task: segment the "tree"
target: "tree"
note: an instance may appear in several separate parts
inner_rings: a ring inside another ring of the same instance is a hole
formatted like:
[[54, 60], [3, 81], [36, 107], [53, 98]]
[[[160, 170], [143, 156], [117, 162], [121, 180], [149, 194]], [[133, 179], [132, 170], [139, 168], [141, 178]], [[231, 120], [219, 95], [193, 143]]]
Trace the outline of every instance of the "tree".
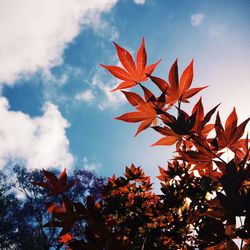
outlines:
[[[15, 176], [15, 183], [12, 183], [12, 178], [8, 178], [2, 173], [0, 173], [0, 205], [1, 209], [0, 216], [0, 248], [3, 249], [57, 249], [61, 248], [63, 244], [58, 241], [58, 230], [53, 228], [44, 228], [43, 226], [50, 217], [46, 212], [47, 210], [43, 203], [47, 195], [46, 191], [33, 184], [34, 183], [38, 183], [43, 181], [43, 177], [42, 172], [38, 170], [28, 171], [24, 166], [16, 165], [13, 169], [12, 175]], [[73, 172], [71, 183], [75, 179], [74, 186], [69, 194], [72, 197], [81, 199], [81, 202], [85, 200], [88, 194], [90, 194], [97, 199], [99, 195], [99, 188], [105, 181], [105, 179], [97, 177], [94, 172], [78, 169]], [[52, 171], [56, 174], [60, 173], [56, 170]], [[77, 233], [77, 227], [74, 232]], [[21, 196], [23, 198], [17, 198]]]
[[[213, 122], [213, 116], [218, 108], [219, 104], [205, 114], [201, 97], [192, 109], [191, 113], [184, 111], [183, 104], [189, 103], [189, 99], [206, 87], [191, 88], [193, 77], [193, 59], [179, 78], [177, 59], [173, 64], [170, 69], [167, 81], [151, 74], [160, 62], [147, 66], [147, 56], [143, 39], [135, 61], [129, 52], [115, 43], [117, 53], [123, 67], [101, 65], [117, 78], [122, 81], [113, 91], [121, 90], [128, 101], [136, 110], [122, 115], [115, 119], [140, 124], [135, 135], [150, 127], [163, 136], [153, 146], [163, 146], [176, 145], [176, 151], [172, 160], [168, 162], [168, 168], [160, 168], [161, 194], [156, 196], [151, 190], [150, 178], [145, 176], [141, 168], [133, 165], [126, 168], [125, 177], [111, 177], [102, 189], [102, 199], [95, 202], [93, 198], [89, 197], [86, 204], [77, 202], [69, 198], [65, 193], [70, 187], [67, 181], [66, 171], [62, 173], [59, 178], [45, 172], [46, 182], [39, 184], [46, 188], [52, 196], [59, 198], [58, 202], [50, 205], [47, 210], [56, 218], [45, 226], [61, 228], [59, 240], [73, 249], [211, 249], [239, 249], [232, 239], [241, 239], [240, 249], [250, 249], [250, 233], [250, 166], [249, 141], [248, 136], [242, 139], [249, 118], [238, 125], [238, 118], [234, 107], [223, 126], [218, 112]], [[83, 228], [81, 239], [71, 231], [76, 223], [82, 223]], [[226, 161], [224, 155], [229, 149], [234, 155], [231, 160]], [[241, 226], [236, 228], [236, 217], [244, 217], [244, 222]], [[142, 91], [130, 92], [124, 90], [136, 86]], [[144, 85], [150, 79], [152, 84], [151, 88], [148, 82]]]
[[15, 237], [15, 231], [13, 226], [16, 222], [16, 209], [18, 202], [14, 195], [7, 192], [11, 189], [11, 185], [6, 181], [7, 177], [1, 171], [0, 176], [0, 228], [0, 248], [3, 249], [10, 249], [13, 245], [12, 239]]

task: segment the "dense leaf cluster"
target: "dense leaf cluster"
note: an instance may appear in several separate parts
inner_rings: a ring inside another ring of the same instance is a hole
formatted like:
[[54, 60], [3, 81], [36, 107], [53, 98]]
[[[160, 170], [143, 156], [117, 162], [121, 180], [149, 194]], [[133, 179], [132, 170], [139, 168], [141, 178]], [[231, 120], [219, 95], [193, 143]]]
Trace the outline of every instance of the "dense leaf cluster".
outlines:
[[[126, 168], [124, 177], [113, 176], [102, 188], [101, 200], [94, 201], [90, 196], [85, 204], [71, 199], [64, 193], [72, 186], [67, 181], [67, 176], [65, 170], [59, 178], [49, 172], [45, 172], [46, 182], [38, 184], [47, 189], [49, 194], [59, 198], [59, 202], [48, 205], [48, 209], [54, 219], [45, 226], [62, 228], [59, 240], [73, 249], [204, 249], [239, 249], [233, 240], [241, 239], [241, 249], [250, 249], [250, 166], [249, 141], [247, 136], [243, 138], [246, 126], [250, 118], [239, 124], [235, 107], [223, 126], [218, 111], [215, 119], [212, 119], [219, 105], [205, 113], [201, 97], [189, 113], [183, 109], [183, 103], [189, 103], [189, 99], [206, 87], [192, 88], [193, 74], [193, 59], [179, 78], [177, 59], [169, 70], [168, 81], [151, 75], [158, 63], [147, 66], [147, 56], [143, 39], [135, 61], [129, 52], [115, 43], [117, 53], [123, 67], [101, 65], [117, 78], [123, 81], [113, 90], [121, 90], [128, 101], [135, 110], [116, 118], [127, 122], [140, 123], [135, 135], [150, 127], [163, 136], [154, 145], [176, 145], [176, 152], [166, 168], [160, 168], [161, 194], [157, 195], [152, 191], [150, 178], [146, 176], [140, 167], [131, 166]], [[71, 232], [78, 222], [83, 227], [83, 233], [80, 237]], [[136, 86], [142, 91], [130, 92], [122, 90], [130, 88]], [[225, 160], [224, 154], [231, 150], [233, 157], [229, 160]], [[235, 225], [238, 218], [242, 221], [240, 226]], [[146, 81], [151, 80], [151, 87]]]

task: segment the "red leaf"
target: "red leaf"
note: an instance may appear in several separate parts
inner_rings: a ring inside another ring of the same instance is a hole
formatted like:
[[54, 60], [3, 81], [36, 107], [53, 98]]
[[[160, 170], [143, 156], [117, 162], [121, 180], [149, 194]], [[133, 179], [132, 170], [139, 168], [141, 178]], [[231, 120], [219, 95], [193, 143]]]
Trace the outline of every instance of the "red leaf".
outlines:
[[243, 135], [245, 130], [245, 128], [250, 119], [249, 117], [248, 119], [247, 119], [238, 126], [235, 131], [233, 135], [232, 134], [232, 139], [230, 140], [234, 141], [238, 141]]
[[44, 170], [43, 169], [43, 173], [47, 180], [49, 184], [53, 186], [57, 186], [58, 182], [58, 180], [56, 176], [51, 172]]
[[147, 75], [151, 75], [155, 69], [157, 65], [161, 62], [161, 59], [159, 60], [155, 63], [150, 65], [145, 68], [145, 73], [144, 71], [145, 74], [141, 77], [147, 77]]
[[101, 66], [108, 70], [111, 74], [120, 79], [123, 80], [127, 81], [130, 80], [131, 76], [123, 69], [117, 66], [108, 66], [101, 64], [99, 65]]
[[73, 236], [69, 233], [63, 235], [59, 238], [58, 242], [60, 242], [64, 244], [66, 244], [73, 239]]
[[225, 129], [230, 137], [231, 137], [234, 132], [235, 128], [236, 130], [238, 118], [236, 112], [235, 108], [233, 108], [233, 110], [229, 116], [228, 117], [225, 124]]
[[145, 68], [147, 61], [147, 56], [145, 48], [144, 37], [142, 39], [141, 45], [138, 51], [136, 59], [136, 64], [138, 77], [142, 77], [141, 76]]
[[171, 67], [169, 73], [169, 78], [168, 76], [169, 82], [173, 88], [176, 92], [177, 94], [178, 92], [179, 84], [178, 69], [178, 62], [177, 64], [178, 59], [176, 59], [176, 60], [172, 66]]
[[62, 195], [62, 201], [63, 207], [64, 207], [66, 212], [70, 212], [73, 213], [73, 203], [66, 195]]
[[150, 126], [153, 121], [150, 119], [146, 120], [144, 120], [139, 126], [135, 135], [136, 136], [141, 132], [149, 127], [150, 127]]
[[166, 91], [166, 99], [168, 104], [172, 106], [173, 105], [178, 101], [189, 103], [188, 99], [190, 98], [206, 87], [190, 88], [193, 78], [193, 59], [191, 62], [187, 68], [186, 68], [181, 76], [181, 78], [179, 82], [178, 75], [178, 66], [177, 59], [171, 67], [168, 78], [169, 78], [169, 84], [165, 81], [162, 79], [155, 77], [150, 76], [151, 80], [159, 87], [161, 91]]
[[49, 213], [53, 213], [53, 212], [55, 209], [56, 208], [59, 206], [55, 203], [53, 204], [52, 204], [47, 208], [49, 209], [47, 209]]
[[125, 49], [121, 47], [116, 43], [114, 41], [114, 45], [116, 46], [117, 53], [120, 60], [125, 69], [129, 72], [134, 72], [134, 74], [136, 73], [136, 69], [134, 61], [131, 54], [130, 53], [130, 52]]
[[183, 96], [183, 100], [184, 100], [188, 99], [192, 97], [202, 90], [208, 87], [209, 86], [203, 86], [205, 87], [193, 88], [192, 88], [186, 91]]
[[214, 130], [214, 124], [207, 124], [207, 126], [206, 124], [202, 130], [202, 134], [206, 136], [207, 135], [212, 131], [213, 128]]
[[196, 112], [196, 119], [195, 124], [193, 128], [194, 132], [195, 131], [199, 128], [200, 124], [204, 117], [204, 109], [202, 103], [202, 98], [200, 98], [198, 102], [195, 105], [192, 111], [192, 114], [195, 114]]
[[165, 136], [177, 136], [177, 134], [175, 134], [172, 130], [167, 127], [164, 127], [156, 126], [152, 128], [161, 134]]
[[148, 77], [147, 74], [152, 74], [152, 73], [156, 67], [160, 62], [160, 60], [155, 63], [148, 66], [146, 66], [147, 60], [147, 56], [145, 48], [144, 39], [143, 37], [141, 45], [138, 51], [136, 61], [136, 65], [130, 53], [125, 49], [119, 46], [118, 44], [114, 43], [119, 58], [124, 68], [124, 69], [120, 67], [116, 66], [108, 66], [101, 64], [100, 65], [106, 69], [114, 76], [119, 79], [125, 81], [121, 83], [115, 88], [111, 91], [116, 91], [116, 90], [129, 88], [135, 86], [137, 83], [146, 81]]
[[64, 170], [60, 175], [59, 177], [59, 181], [61, 185], [62, 186], [66, 186], [67, 182], [67, 178], [66, 169], [65, 167]]
[[184, 93], [184, 92], [190, 88], [193, 78], [193, 59], [190, 64], [188, 66], [184, 71], [180, 79], [179, 91], [179, 95]]
[[123, 91], [122, 92], [125, 96], [131, 105], [136, 107], [137, 106], [144, 101], [143, 100], [138, 94], [137, 94], [133, 92], [129, 92]]
[[144, 97], [146, 101], [146, 102], [151, 101], [156, 101], [156, 99], [154, 95], [150, 90], [145, 87], [141, 85], [141, 87], [144, 93]]
[[203, 128], [205, 124], [209, 122], [212, 116], [220, 104], [219, 104], [216, 106], [207, 113], [204, 118], [202, 122], [202, 123]]
[[147, 102], [149, 103], [142, 101], [144, 102], [139, 103], [137, 107], [135, 108], [139, 111], [135, 112], [132, 112], [126, 113], [114, 119], [122, 120], [124, 121], [133, 123], [138, 122], [142, 122], [139, 127], [136, 133], [136, 135], [150, 126], [152, 122], [153, 123], [156, 122], [156, 116], [157, 114], [155, 110], [152, 106], [153, 105], [151, 102]]
[[241, 145], [242, 145], [240, 141], [242, 139], [240, 139], [243, 135], [247, 124], [250, 119], [250, 118], [247, 119], [238, 126], [237, 125], [237, 115], [234, 107], [234, 109], [228, 117], [225, 124], [225, 130], [223, 127], [220, 120], [219, 114], [217, 114], [215, 125], [216, 134], [217, 142], [218, 140], [219, 149], [222, 149], [228, 147], [234, 152], [236, 152], [238, 147], [239, 147], [239, 141]]
[[159, 145], [165, 146], [169, 146], [175, 144], [177, 142], [178, 138], [177, 136], [168, 136], [164, 137], [159, 140], [150, 146], [161, 146]]
[[130, 88], [136, 85], [138, 83], [134, 81], [126, 81], [121, 83], [117, 86], [117, 87], [110, 91], [113, 92], [117, 90]]
[[161, 91], [165, 91], [169, 86], [168, 83], [164, 80], [160, 78], [153, 76], [148, 75], [153, 82], [158, 86]]
[[139, 112], [131, 112], [127, 113], [115, 118], [115, 119], [119, 120], [123, 120], [124, 121], [133, 123], [136, 122], [140, 122], [144, 120], [145, 119], [145, 115]]

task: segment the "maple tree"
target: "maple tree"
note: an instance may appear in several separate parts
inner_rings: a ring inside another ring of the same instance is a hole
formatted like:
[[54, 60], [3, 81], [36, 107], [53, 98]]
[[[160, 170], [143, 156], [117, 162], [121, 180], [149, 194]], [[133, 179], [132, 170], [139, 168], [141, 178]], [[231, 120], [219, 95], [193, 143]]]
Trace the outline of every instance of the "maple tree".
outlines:
[[[143, 38], [135, 60], [127, 50], [114, 43], [122, 67], [101, 65], [122, 82], [112, 91], [121, 91], [135, 111], [126, 113], [116, 118], [123, 121], [133, 123], [140, 123], [135, 135], [150, 127], [163, 136], [152, 146], [165, 146], [176, 145], [176, 152], [166, 168], [160, 167], [161, 194], [155, 194], [152, 189], [152, 184], [149, 177], [145, 175], [142, 169], [133, 165], [126, 168], [124, 177], [113, 177], [108, 179], [108, 183], [103, 185], [100, 199], [95, 200], [89, 196], [86, 205], [69, 199], [65, 193], [72, 186], [67, 181], [67, 176], [65, 170], [59, 178], [45, 171], [46, 182], [37, 184], [47, 189], [50, 195], [60, 197], [60, 203], [48, 203], [48, 210], [55, 219], [49, 222], [45, 226], [62, 228], [59, 240], [72, 249], [202, 249], [212, 250], [217, 249], [239, 249], [233, 239], [241, 239], [240, 249], [245, 249], [250, 249], [250, 170], [249, 138], [243, 134], [250, 117], [239, 125], [235, 107], [226, 120], [223, 127], [219, 113], [214, 117], [219, 105], [205, 113], [201, 97], [189, 113], [183, 109], [183, 103], [189, 103], [189, 99], [208, 86], [192, 88], [193, 76], [193, 61], [188, 65], [179, 78], [177, 59], [170, 69], [167, 81], [152, 74], [159, 62], [147, 66], [147, 55]], [[82, 223], [83, 233], [81, 237], [72, 234], [72, 229], [78, 222]], [[224, 155], [229, 149], [233, 154], [232, 159], [226, 161]], [[142, 92], [123, 91], [138, 85]], [[236, 219], [244, 220], [239, 227], [236, 223]]]

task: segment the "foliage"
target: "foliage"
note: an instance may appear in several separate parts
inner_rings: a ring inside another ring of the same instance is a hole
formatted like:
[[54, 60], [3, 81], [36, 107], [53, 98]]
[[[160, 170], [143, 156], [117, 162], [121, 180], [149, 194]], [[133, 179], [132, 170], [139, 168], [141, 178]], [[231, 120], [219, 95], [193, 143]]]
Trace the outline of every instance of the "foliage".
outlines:
[[[232, 239], [241, 239], [241, 249], [250, 249], [250, 196], [249, 187], [250, 181], [249, 142], [248, 137], [242, 138], [249, 118], [238, 125], [238, 120], [235, 108], [227, 118], [224, 127], [218, 111], [214, 123], [212, 119], [219, 105], [205, 113], [201, 97], [190, 112], [184, 111], [183, 104], [189, 103], [189, 99], [206, 87], [191, 88], [193, 77], [193, 59], [179, 78], [177, 59], [169, 70], [168, 81], [151, 75], [158, 63], [147, 66], [147, 56], [143, 39], [136, 58], [136, 63], [129, 52], [115, 43], [117, 53], [123, 67], [101, 65], [117, 78], [123, 81], [114, 90], [126, 89], [136, 86], [142, 90], [135, 92], [122, 91], [128, 101], [136, 110], [122, 115], [115, 119], [139, 124], [136, 135], [150, 127], [163, 136], [153, 146], [161, 145], [165, 146], [176, 145], [176, 151], [172, 161], [168, 162], [168, 168], [160, 168], [161, 195], [157, 195], [152, 192], [150, 178], [146, 176], [140, 167], [131, 166], [126, 168], [124, 177], [112, 177], [102, 189], [102, 199], [96, 202], [90, 196], [85, 204], [71, 199], [64, 193], [70, 188], [65, 170], [58, 179], [53, 173], [44, 172], [47, 182], [38, 184], [47, 188], [50, 195], [56, 196], [59, 202], [48, 205], [48, 210], [52, 215], [54, 219], [44, 226], [61, 228], [60, 241], [67, 245], [72, 249], [197, 249], [239, 249]], [[79, 222], [82, 227], [82, 236], [74, 235], [72, 230]], [[224, 155], [228, 150], [234, 154], [231, 160], [226, 161]], [[236, 218], [245, 219], [240, 227], [236, 227]], [[151, 80], [152, 85], [143, 84], [146, 80]]]
[[[62, 243], [58, 242], [58, 230], [51, 228], [44, 228], [43, 224], [49, 220], [49, 216], [46, 212], [46, 208], [43, 203], [47, 196], [46, 191], [32, 184], [35, 183], [43, 182], [43, 177], [42, 172], [37, 170], [29, 171], [24, 167], [17, 165], [13, 169], [8, 175], [14, 177], [12, 178], [8, 177], [0, 172], [0, 249], [57, 249], [61, 248]], [[84, 170], [75, 170], [72, 177], [75, 179], [75, 184], [69, 195], [82, 201], [86, 199], [87, 195], [89, 194], [98, 199], [100, 186], [104, 183], [105, 179], [99, 178], [92, 172]], [[52, 171], [57, 174], [58, 174], [58, 171]], [[77, 229], [74, 230], [77, 234]]]

